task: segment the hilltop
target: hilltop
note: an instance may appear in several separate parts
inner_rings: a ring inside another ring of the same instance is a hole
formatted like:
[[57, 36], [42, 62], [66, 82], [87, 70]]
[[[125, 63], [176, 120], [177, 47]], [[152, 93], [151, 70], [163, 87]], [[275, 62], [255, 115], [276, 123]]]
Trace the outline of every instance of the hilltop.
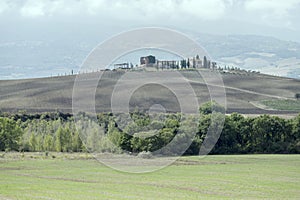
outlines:
[[[293, 116], [300, 112], [300, 101], [295, 98], [300, 92], [300, 80], [296, 79], [278, 77], [262, 74], [239, 71], [234, 72], [222, 72], [227, 101], [227, 113], [237, 112], [248, 115], [268, 114]], [[53, 77], [32, 79], [14, 80], [0, 80], [0, 111], [5, 112], [16, 112], [23, 110], [30, 112], [60, 111], [66, 113], [72, 113], [72, 95], [74, 82], [76, 75]], [[96, 95], [96, 108], [97, 112], [111, 111], [110, 107], [111, 94], [117, 81], [125, 72], [121, 70], [119, 71], [112, 71], [89, 73], [83, 75], [88, 79], [97, 78], [102, 73], [104, 73], [98, 85]], [[167, 99], [172, 99], [172, 94], [166, 90], [159, 88], [152, 88], [148, 86], [133, 98], [131, 102], [131, 106], [137, 106], [148, 108], [153, 103], [164, 102], [170, 112], [174, 112], [178, 111], [178, 106]], [[196, 76], [194, 72], [186, 70], [181, 72], [187, 79], [195, 91], [200, 104], [210, 100], [210, 98], [207, 87], [203, 78]], [[210, 70], [202, 68], [201, 72], [204, 77]], [[224, 87], [219, 85], [210, 85], [215, 88]], [[175, 82], [172, 84], [177, 85], [176, 80], [168, 80]], [[152, 97], [149, 103], [147, 95]], [[161, 73], [167, 73], [162, 70]], [[151, 72], [142, 72], [145, 73], [153, 73]]]

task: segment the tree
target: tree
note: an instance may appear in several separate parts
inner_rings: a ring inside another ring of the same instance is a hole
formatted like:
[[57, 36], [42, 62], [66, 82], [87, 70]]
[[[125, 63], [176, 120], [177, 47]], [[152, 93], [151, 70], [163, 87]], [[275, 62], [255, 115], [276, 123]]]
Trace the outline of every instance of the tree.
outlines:
[[83, 151], [82, 150], [82, 144], [83, 146], [79, 133], [76, 131], [73, 136], [72, 141], [72, 151], [77, 152]]
[[186, 69], [187, 65], [186, 60], [182, 59], [184, 60], [181, 60], [181, 68], [182, 68]]
[[225, 108], [220, 105], [216, 102], [214, 101], [210, 101], [212, 102], [207, 102], [202, 105], [201, 106], [199, 110], [201, 115], [202, 114], [205, 115], [210, 114], [214, 111], [215, 112], [225, 113]]
[[32, 133], [30, 137], [29, 143], [31, 151], [34, 151], [32, 152], [37, 151], [37, 142], [36, 137], [34, 133]]
[[44, 139], [43, 149], [46, 151], [52, 151], [53, 149], [52, 150], [53, 142], [53, 137], [51, 135], [47, 134]]
[[160, 121], [156, 120], [155, 120], [151, 122], [150, 127], [152, 130], [159, 130], [163, 128], [164, 127], [164, 123]]
[[288, 149], [290, 153], [300, 153], [300, 113], [298, 116], [291, 121], [292, 129], [291, 135], [290, 138], [289, 145]]
[[130, 113], [130, 115], [131, 119], [135, 122], [137, 126], [142, 127], [148, 126], [150, 123], [150, 118], [149, 114], [148, 114], [144, 112], [138, 111], [137, 109], [132, 113]]
[[57, 152], [62, 152], [63, 150], [63, 129], [60, 127], [59, 127], [55, 134], [56, 136], [55, 144], [55, 148]]
[[[111, 142], [122, 149], [127, 151], [131, 151], [131, 147], [130, 140], [132, 137], [132, 135], [126, 133], [119, 130], [115, 122], [113, 121], [111, 121], [108, 127], [108, 137]], [[144, 122], [139, 121], [142, 123]]]
[[279, 117], [273, 117], [268, 115], [264, 115], [256, 118], [253, 122], [253, 138], [254, 136], [253, 144], [255, 148], [255, 151], [259, 153], [272, 153], [276, 150], [276, 153], [282, 153], [287, 150], [285, 149], [287, 148], [284, 144], [283, 135], [285, 135], [286, 127], [286, 123], [285, 125], [284, 119], [280, 119]]
[[203, 66], [204, 68], [208, 68], [208, 63], [207, 58], [208, 57], [204, 56], [203, 61]]
[[240, 153], [253, 153], [252, 144], [253, 127], [252, 126], [254, 119], [255, 118], [246, 117], [245, 119], [243, 116], [239, 115], [240, 116], [243, 118], [237, 122], [238, 130], [239, 134], [238, 137], [238, 141], [240, 145]]
[[67, 127], [63, 130], [62, 134], [63, 132], [62, 137], [62, 148], [64, 152], [68, 152], [72, 150], [72, 138], [71, 129], [70, 131], [69, 127]]
[[177, 129], [175, 128], [179, 127], [179, 123], [180, 123], [178, 119], [172, 119], [168, 118], [170, 119], [166, 119], [165, 123], [165, 127], [168, 128]]
[[13, 119], [5, 118], [0, 117], [0, 149], [1, 151], [8, 150], [19, 150], [19, 147], [20, 139], [23, 133], [21, 129]]
[[241, 124], [244, 119], [245, 118], [241, 115], [236, 113], [234, 113], [229, 116], [226, 116], [224, 126], [222, 130], [222, 132], [218, 141], [214, 148], [213, 154], [214, 153], [221, 154], [225, 154], [240, 153], [241, 151], [241, 146], [243, 142], [241, 136]]
[[130, 143], [132, 151], [137, 153], [138, 152], [146, 151], [150, 151], [152, 147], [151, 141], [150, 137], [146, 138], [141, 138], [142, 135], [145, 135], [145, 133], [136, 133], [132, 138], [130, 141]]

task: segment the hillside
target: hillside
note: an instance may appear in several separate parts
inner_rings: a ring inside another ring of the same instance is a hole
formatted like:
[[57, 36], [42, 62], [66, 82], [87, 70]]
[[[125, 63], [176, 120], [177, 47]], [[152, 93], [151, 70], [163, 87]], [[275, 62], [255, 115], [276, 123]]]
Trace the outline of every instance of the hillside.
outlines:
[[[296, 93], [300, 93], [300, 80], [295, 79], [283, 78], [260, 74], [252, 73], [240, 73], [223, 73], [222, 76], [226, 92], [227, 104], [227, 113], [238, 112], [249, 115], [266, 114], [289, 115], [295, 115], [300, 112], [297, 107], [286, 110], [277, 110], [271, 107], [265, 105], [262, 103], [275, 100], [278, 101], [290, 100], [299, 105], [299, 101], [294, 100]], [[72, 94], [74, 81], [76, 76], [63, 76], [61, 77], [54, 77], [33, 79], [13, 80], [4, 80], [0, 81], [0, 110], [3, 112], [16, 112], [23, 110], [30, 112], [59, 111], [64, 112], [72, 112]], [[173, 112], [178, 110], [178, 103], [174, 94], [166, 89], [153, 85], [146, 85], [135, 93], [130, 102], [131, 109], [137, 106], [148, 109], [152, 104], [161, 104], [165, 106], [167, 111]], [[99, 82], [96, 94], [96, 108], [97, 112], [110, 111], [110, 102], [112, 92], [117, 81], [125, 72], [120, 71], [114, 72], [109, 71], [104, 73], [100, 82]], [[200, 104], [210, 100], [208, 90], [203, 78], [198, 76], [192, 71], [182, 71], [182, 73], [190, 82], [198, 98]], [[100, 72], [94, 73], [84, 74], [86, 80], [95, 79], [100, 75]], [[167, 80], [174, 85], [180, 87], [174, 78]], [[210, 87], [218, 88], [223, 87], [217, 84]], [[202, 70], [203, 76], [207, 74], [208, 70]], [[185, 92], [185, 88], [181, 88], [182, 92]], [[126, 84], [132, 84], [129, 82], [124, 84], [126, 89]], [[168, 73], [163, 71], [159, 73]], [[121, 92], [126, 93], [126, 90]]]

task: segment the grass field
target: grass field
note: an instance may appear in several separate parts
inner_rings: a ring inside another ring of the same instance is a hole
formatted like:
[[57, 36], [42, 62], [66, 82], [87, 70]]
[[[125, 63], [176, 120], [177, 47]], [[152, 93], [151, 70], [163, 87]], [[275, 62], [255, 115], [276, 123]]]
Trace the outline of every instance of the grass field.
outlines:
[[300, 111], [300, 100], [263, 100], [265, 101], [261, 101], [261, 103], [268, 107], [272, 109], [281, 110], [289, 110]]
[[105, 166], [96, 161], [86, 154], [58, 154], [50, 153], [48, 157], [37, 154], [28, 154], [12, 153], [6, 154], [2, 153], [0, 160], [0, 199], [122, 199], [202, 199], [212, 198], [233, 199], [237, 198], [250, 199], [300, 199], [300, 155], [243, 155], [209, 156], [201, 159], [197, 157], [183, 157], [172, 165], [156, 172], [140, 174], [133, 174], [116, 171]]

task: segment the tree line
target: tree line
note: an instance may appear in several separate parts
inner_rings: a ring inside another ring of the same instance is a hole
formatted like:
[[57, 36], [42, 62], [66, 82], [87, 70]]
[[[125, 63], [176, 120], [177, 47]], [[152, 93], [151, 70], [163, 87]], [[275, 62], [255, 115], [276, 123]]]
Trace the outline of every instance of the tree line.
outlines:
[[[201, 117], [191, 116], [184, 116], [179, 113], [157, 114], [150, 116], [147, 113], [136, 110], [130, 113], [130, 120], [124, 122], [124, 116], [110, 113], [99, 113], [96, 120], [89, 117], [88, 115], [82, 114], [75, 124], [73, 115], [58, 113], [48, 113], [31, 115], [23, 113], [21, 114], [10, 114], [0, 113], [0, 151], [33, 151], [80, 152], [84, 151], [95, 152], [120, 152], [125, 151], [133, 153], [145, 152], [157, 152], [161, 154], [176, 155], [180, 150], [181, 144], [190, 143], [190, 146], [183, 152], [187, 155], [197, 155], [210, 127], [215, 128], [223, 125], [220, 123], [212, 123], [212, 118], [222, 121], [223, 113], [223, 108], [212, 102], [203, 105], [199, 111]], [[236, 154], [259, 153], [300, 153], [300, 114], [296, 117], [292, 119], [285, 119], [268, 115], [263, 115], [256, 117], [245, 117], [239, 113], [234, 113], [225, 117], [224, 125], [219, 139], [210, 153], [213, 154]], [[163, 148], [172, 141], [175, 145], [171, 148]], [[189, 134], [194, 134], [190, 140]]]

